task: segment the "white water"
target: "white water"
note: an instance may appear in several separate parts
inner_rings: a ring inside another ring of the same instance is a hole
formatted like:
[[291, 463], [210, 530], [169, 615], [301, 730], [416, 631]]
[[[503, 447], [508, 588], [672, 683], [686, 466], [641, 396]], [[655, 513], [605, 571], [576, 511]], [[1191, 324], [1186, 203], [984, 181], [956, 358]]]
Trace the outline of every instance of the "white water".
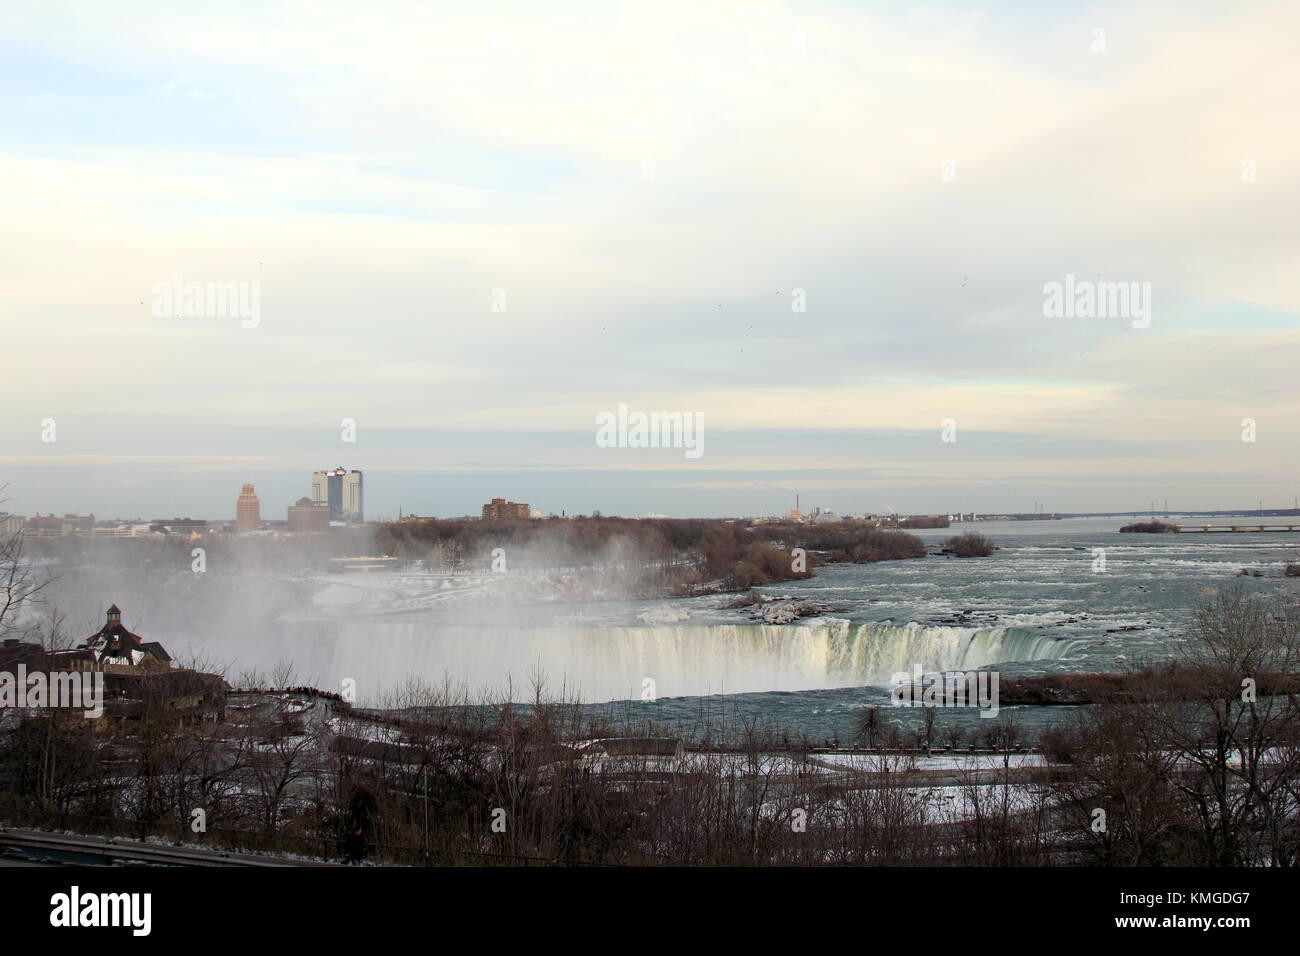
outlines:
[[383, 695], [413, 678], [436, 684], [445, 676], [472, 689], [501, 688], [509, 674], [519, 697], [532, 673], [544, 673], [552, 692], [561, 684], [587, 702], [641, 698], [645, 678], [653, 679], [656, 697], [773, 691], [792, 691], [888, 684], [894, 672], [962, 670], [1005, 662], [1061, 659], [1075, 644], [1014, 629], [854, 623], [840, 619], [813, 619], [795, 626], [745, 625], [502, 628], [434, 625], [423, 622], [366, 619], [338, 622], [336, 632], [296, 636], [292, 653], [301, 674], [315, 676], [330, 687], [347, 677], [355, 680], [361, 703], [380, 703]]

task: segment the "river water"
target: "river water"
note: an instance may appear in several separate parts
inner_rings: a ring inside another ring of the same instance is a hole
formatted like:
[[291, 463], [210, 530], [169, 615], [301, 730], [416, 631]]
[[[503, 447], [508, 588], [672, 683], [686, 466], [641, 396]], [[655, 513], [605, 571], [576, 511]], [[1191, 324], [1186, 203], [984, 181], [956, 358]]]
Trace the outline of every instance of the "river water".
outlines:
[[[1226, 587], [1262, 592], [1300, 588], [1300, 579], [1281, 576], [1282, 563], [1300, 550], [1300, 536], [1283, 533], [1120, 534], [1121, 517], [1032, 522], [985, 522], [917, 532], [929, 545], [966, 530], [978, 530], [1000, 546], [989, 558], [946, 557], [822, 567], [812, 579], [759, 588], [766, 597], [816, 600], [829, 606], [827, 613], [783, 626], [755, 623], [749, 609], [726, 609], [730, 597], [707, 596], [683, 600], [446, 609], [406, 599], [395, 614], [392, 600], [331, 607], [328, 618], [287, 623], [281, 652], [295, 658], [301, 673], [329, 686], [346, 677], [356, 681], [363, 703], [375, 703], [409, 678], [433, 682], [446, 678], [473, 689], [502, 688], [508, 676], [520, 700], [531, 675], [544, 674], [551, 691], [564, 690], [633, 723], [646, 720], [699, 739], [709, 728], [749, 721], [791, 738], [849, 741], [856, 713], [867, 703], [888, 705], [890, 676], [899, 671], [991, 670], [1002, 676], [1108, 670], [1169, 659], [1188, 635], [1195, 608]], [[1070, 708], [1013, 708], [1028, 730], [1067, 716]], [[942, 715], [974, 731], [988, 725], [970, 711]], [[916, 714], [890, 707], [888, 717], [910, 727]], [[1264, 577], [1239, 576], [1242, 568], [1260, 570]]]

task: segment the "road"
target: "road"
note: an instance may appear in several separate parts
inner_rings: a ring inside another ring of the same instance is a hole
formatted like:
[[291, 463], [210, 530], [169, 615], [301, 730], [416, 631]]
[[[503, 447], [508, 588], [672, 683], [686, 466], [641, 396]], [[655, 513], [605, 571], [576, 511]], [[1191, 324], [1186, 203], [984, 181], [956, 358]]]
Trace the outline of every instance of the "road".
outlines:
[[229, 866], [283, 867], [339, 865], [317, 861], [175, 846], [116, 838], [4, 828], [0, 830], [0, 865], [49, 865], [114, 866], [127, 865], [224, 867]]

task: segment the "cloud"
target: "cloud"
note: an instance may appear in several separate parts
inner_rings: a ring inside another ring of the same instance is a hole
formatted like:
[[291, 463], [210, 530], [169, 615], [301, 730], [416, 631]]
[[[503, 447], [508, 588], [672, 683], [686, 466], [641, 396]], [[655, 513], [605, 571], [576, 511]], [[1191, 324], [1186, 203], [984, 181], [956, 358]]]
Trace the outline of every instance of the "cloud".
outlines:
[[[1293, 372], [1300, 153], [1288, 126], [1299, 10], [1265, 3], [1218, 8], [1100, 5], [1009, 20], [960, 10], [782, 4], [468, 5], [233, 4], [216, 12], [154, 3], [113, 10], [96, 4], [54, 3], [0, 12], [0, 33], [24, 65], [0, 82], [4, 103], [44, 99], [5, 127], [0, 183], [11, 250], [0, 266], [0, 325], [19, 362], [0, 387], [5, 443], [26, 447], [43, 417], [56, 416], [75, 456], [96, 415], [108, 415], [121, 456], [172, 446], [192, 453], [275, 429], [286, 454], [309, 453], [343, 416], [408, 438], [376, 452], [368, 467], [404, 469], [422, 434], [453, 432], [439, 458], [484, 460], [479, 433], [497, 436], [494, 463], [510, 456], [514, 432], [572, 433], [618, 403], [702, 412], [713, 429], [895, 429], [929, 439], [948, 416], [966, 433], [1025, 433], [1060, 456], [1062, 474], [1092, 475], [1098, 466], [1057, 441], [1145, 440], [1169, 482], [1187, 475], [1176, 442], [1231, 436], [1245, 415], [1261, 421], [1252, 467], [1262, 476], [1291, 468], [1298, 434]], [[1066, 274], [1153, 283], [1153, 325], [1043, 318], [1041, 286]], [[256, 330], [231, 321], [154, 319], [148, 290], [179, 273], [196, 280], [260, 282], [264, 317]], [[760, 471], [787, 464], [781, 449], [748, 447], [726, 466]], [[562, 443], [541, 464], [600, 467]], [[817, 446], [801, 467], [830, 467], [854, 456]], [[1262, 309], [1275, 315], [1271, 327], [1241, 325]], [[1095, 28], [1106, 29], [1106, 52], [1090, 51]], [[915, 451], [899, 467], [936, 467]], [[806, 296], [807, 312], [792, 311], [793, 289]]]

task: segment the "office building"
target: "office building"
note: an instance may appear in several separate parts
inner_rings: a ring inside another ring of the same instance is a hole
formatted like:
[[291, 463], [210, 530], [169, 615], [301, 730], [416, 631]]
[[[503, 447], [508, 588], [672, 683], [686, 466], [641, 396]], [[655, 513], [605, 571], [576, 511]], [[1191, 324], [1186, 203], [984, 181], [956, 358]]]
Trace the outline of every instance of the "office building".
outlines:
[[347, 471], [342, 465], [336, 468], [313, 473], [311, 480], [311, 499], [314, 504], [325, 506], [328, 510], [328, 520], [337, 522], [360, 523], [364, 521], [363, 493], [363, 473], [358, 470]]
[[261, 526], [260, 511], [260, 503], [252, 484], [244, 484], [236, 503], [236, 533], [259, 530]]

